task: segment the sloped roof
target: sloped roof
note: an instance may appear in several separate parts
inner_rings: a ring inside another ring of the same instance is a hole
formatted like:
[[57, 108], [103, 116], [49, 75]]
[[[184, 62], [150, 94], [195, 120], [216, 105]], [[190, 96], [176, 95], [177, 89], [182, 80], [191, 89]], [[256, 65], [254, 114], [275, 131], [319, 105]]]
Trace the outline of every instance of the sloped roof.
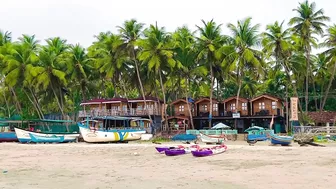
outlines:
[[115, 97], [117, 98], [107, 99], [105, 99], [107, 100], [101, 103], [111, 103], [122, 102], [126, 102], [127, 104], [127, 99], [125, 98], [119, 98]]
[[263, 98], [267, 98], [275, 101], [282, 101], [282, 99], [278, 97], [271, 95], [267, 94], [264, 94], [260, 95], [250, 100], [252, 102], [259, 99], [265, 97]]
[[[153, 101], [158, 102], [156, 101], [164, 102], [162, 100], [155, 97], [149, 96], [145, 96], [146, 101]], [[142, 96], [140, 97], [132, 99], [129, 99], [128, 102], [139, 102], [144, 100]]]
[[[206, 97], [202, 97], [204, 98], [201, 98], [196, 101], [195, 100], [195, 104], [199, 103], [203, 101], [210, 101], [210, 98]], [[218, 100], [214, 98], [212, 98], [212, 100], [214, 103], [218, 103]]]
[[181, 102], [186, 103], [187, 103], [185, 99], [178, 99], [174, 101], [169, 104], [173, 105]]
[[101, 104], [103, 102], [108, 101], [105, 99], [90, 99], [92, 100], [88, 100], [86, 101], [81, 103], [80, 105], [84, 105], [95, 104]]
[[[224, 100], [223, 102], [225, 103], [229, 101], [234, 100], [238, 97], [237, 96], [233, 96], [231, 97], [230, 97]], [[242, 102], [248, 102], [248, 99], [241, 97], [240, 96], [238, 100]]]

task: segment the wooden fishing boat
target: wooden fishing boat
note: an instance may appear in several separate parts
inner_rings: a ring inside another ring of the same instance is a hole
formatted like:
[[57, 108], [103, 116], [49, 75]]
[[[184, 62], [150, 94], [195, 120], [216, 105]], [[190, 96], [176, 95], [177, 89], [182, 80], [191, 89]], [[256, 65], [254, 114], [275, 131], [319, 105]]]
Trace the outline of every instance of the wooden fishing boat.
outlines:
[[79, 136], [79, 133], [51, 133], [39, 132], [24, 130], [20, 128], [16, 128], [15, 126], [15, 132], [20, 143], [28, 143], [32, 142], [31, 134], [35, 136], [42, 137], [51, 137], [53, 136], [62, 137], [64, 138], [62, 142], [75, 142]]
[[293, 136], [279, 136], [273, 133], [275, 132], [271, 131], [270, 132], [266, 132], [267, 136], [271, 139], [271, 143], [274, 145], [278, 145], [279, 144], [283, 146], [287, 146], [291, 144], [294, 138]]
[[191, 151], [192, 155], [195, 157], [201, 157], [214, 155], [218, 154], [223, 153], [227, 150], [227, 146], [223, 144], [224, 145], [217, 146], [210, 148], [201, 148], [194, 151]]
[[141, 133], [133, 132], [129, 130], [125, 129], [117, 130], [115, 132], [109, 131], [103, 131], [98, 129], [87, 127], [84, 125], [80, 123], [78, 123], [81, 135], [82, 136], [84, 141], [90, 143], [101, 143], [125, 141], [139, 140], [141, 137]]
[[218, 144], [222, 143], [227, 140], [226, 136], [224, 135], [214, 136], [216, 135], [206, 135], [202, 133], [200, 133], [200, 138], [202, 142], [207, 143], [214, 143]]
[[60, 136], [52, 135], [41, 136], [30, 133], [29, 132], [30, 139], [31, 137], [31, 142], [38, 143], [62, 143], [64, 140], [64, 136]]

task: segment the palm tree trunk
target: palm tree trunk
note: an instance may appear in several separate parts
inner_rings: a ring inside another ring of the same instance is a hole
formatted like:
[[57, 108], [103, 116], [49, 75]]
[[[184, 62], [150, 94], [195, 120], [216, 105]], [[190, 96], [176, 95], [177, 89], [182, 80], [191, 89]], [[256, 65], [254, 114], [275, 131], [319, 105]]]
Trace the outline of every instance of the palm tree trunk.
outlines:
[[189, 81], [188, 77], [186, 82], [187, 87], [186, 98], [187, 106], [189, 114], [190, 120], [191, 129], [195, 129], [194, 126], [193, 121], [193, 117], [189, 102], [188, 103], [189, 91]]
[[55, 90], [52, 84], [52, 81], [51, 83], [51, 87], [54, 95], [56, 99], [58, 105], [60, 109], [61, 113], [64, 119], [65, 117], [65, 115], [59, 100]]
[[[235, 113], [238, 113], [239, 100], [241, 88], [242, 86], [242, 82], [239, 78], [238, 85], [239, 83], [238, 88], [238, 89], [236, 97], [236, 102]], [[235, 129], [237, 129], [237, 118], [235, 118]]]
[[11, 87], [8, 88], [11, 90], [11, 91], [13, 95], [15, 100], [15, 104], [18, 112], [19, 113], [22, 115], [22, 109], [17, 97], [15, 90]]
[[44, 119], [44, 115], [42, 109], [39, 104], [38, 100], [35, 94], [31, 88], [29, 88], [30, 91], [32, 95], [33, 99], [34, 100], [39, 111], [41, 115], [42, 119]]
[[[144, 101], [143, 100], [145, 108], [147, 107], [146, 99], [143, 86], [140, 75], [140, 73], [137, 61], [136, 59], [134, 47], [132, 51], [132, 52], [134, 64], [135, 64], [136, 71], [137, 77], [139, 83], [142, 96]], [[154, 123], [153, 122], [150, 114], [148, 110], [147, 113], [147, 114], [150, 120], [150, 124]]]
[[164, 107], [164, 111], [163, 111], [165, 119], [165, 123], [163, 124], [165, 124], [165, 128], [168, 128], [168, 131], [170, 131], [170, 127], [169, 129], [167, 120], [166, 107], [166, 100], [165, 91], [162, 79], [161, 70], [162, 69], [159, 69], [159, 73], [160, 81], [161, 88], [163, 95]]
[[60, 99], [61, 106], [64, 111], [63, 97], [63, 95], [61, 87], [59, 87]]
[[326, 101], [328, 97], [329, 91], [331, 87], [335, 76], [336, 68], [336, 62], [335, 60], [333, 71], [327, 87], [323, 100], [322, 105], [320, 111], [322, 112], [324, 108]]
[[26, 95], [28, 99], [33, 105], [40, 119], [42, 119], [42, 118], [38, 109], [35, 103], [30, 97], [24, 88], [23, 91]]
[[308, 108], [309, 98], [308, 94], [309, 90], [308, 91], [309, 87], [309, 72], [310, 68], [309, 70], [310, 66], [310, 50], [308, 47], [306, 50], [306, 57], [307, 55], [306, 60], [306, 79], [305, 86], [306, 84], [305, 95], [305, 111], [308, 112]]
[[213, 81], [214, 83], [213, 71], [212, 64], [210, 64], [210, 71], [211, 79], [210, 94], [210, 103], [209, 118], [209, 128], [213, 127], [212, 126], [212, 120], [213, 104], [213, 99], [212, 101], [213, 95]]
[[6, 97], [5, 91], [4, 89], [3, 94], [6, 105], [8, 113], [8, 118], [12, 117], [11, 116], [9, 105], [9, 104]]
[[86, 100], [85, 87], [84, 88], [83, 83], [79, 84], [81, 85], [82, 97], [83, 102], [87, 101]]

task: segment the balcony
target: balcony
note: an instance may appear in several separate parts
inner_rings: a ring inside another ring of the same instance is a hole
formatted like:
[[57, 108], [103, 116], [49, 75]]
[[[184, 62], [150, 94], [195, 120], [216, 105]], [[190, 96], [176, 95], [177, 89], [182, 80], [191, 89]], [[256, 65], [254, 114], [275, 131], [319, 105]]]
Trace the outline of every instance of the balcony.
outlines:
[[151, 109], [143, 110], [137, 109], [133, 108], [135, 109], [123, 110], [93, 110], [83, 111], [79, 111], [79, 117], [81, 117], [81, 118], [89, 116], [89, 117], [106, 116], [143, 116], [148, 115], [148, 112], [151, 115], [161, 115], [161, 113], [159, 110], [155, 109]]

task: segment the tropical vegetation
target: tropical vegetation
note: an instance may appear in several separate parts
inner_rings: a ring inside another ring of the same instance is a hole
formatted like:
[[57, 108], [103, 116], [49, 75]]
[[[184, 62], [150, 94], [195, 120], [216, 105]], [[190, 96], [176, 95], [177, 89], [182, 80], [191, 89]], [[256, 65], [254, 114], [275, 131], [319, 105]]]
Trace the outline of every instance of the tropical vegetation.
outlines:
[[[148, 26], [134, 19], [126, 21], [117, 27], [119, 31], [114, 33], [108, 31], [97, 34], [91, 46], [85, 48], [78, 44], [70, 44], [60, 37], [46, 39], [44, 45], [32, 35], [24, 35], [16, 40], [11, 38], [11, 33], [7, 31], [0, 31], [0, 117], [10, 117], [16, 113], [26, 117], [44, 118], [47, 113], [58, 113], [64, 116], [80, 110], [80, 102], [93, 98], [104, 98], [121, 97], [128, 98], [152, 96], [162, 98], [165, 104], [179, 98], [196, 98], [204, 96], [221, 100], [231, 96], [251, 98], [259, 94], [268, 93], [285, 99], [294, 96], [299, 97], [299, 107], [301, 112], [316, 111], [336, 111], [336, 84], [335, 80], [336, 64], [336, 25], [330, 25], [329, 20], [322, 9], [318, 9], [314, 2], [304, 1], [293, 10], [293, 17], [286, 21], [279, 20], [262, 28], [250, 17], [223, 26], [218, 20], [200, 20], [194, 32], [186, 26], [177, 27], [176, 31], [170, 32], [156, 22]], [[221, 32], [226, 26], [230, 33]], [[214, 108], [211, 102], [210, 109]]]

